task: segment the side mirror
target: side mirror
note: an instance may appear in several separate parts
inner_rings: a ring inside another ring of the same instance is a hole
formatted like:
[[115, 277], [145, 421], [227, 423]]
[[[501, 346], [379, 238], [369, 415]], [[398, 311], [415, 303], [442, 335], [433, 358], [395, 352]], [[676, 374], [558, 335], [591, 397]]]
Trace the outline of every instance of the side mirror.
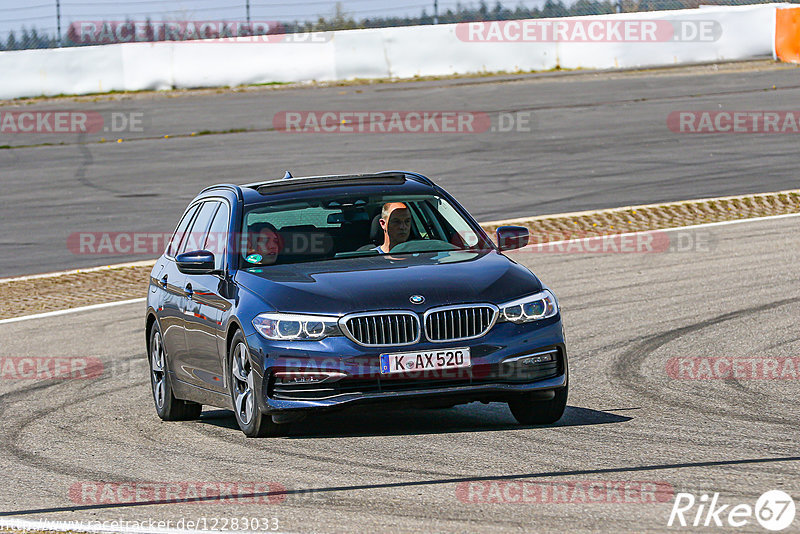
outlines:
[[216, 272], [215, 267], [215, 259], [213, 253], [205, 250], [199, 250], [181, 254], [176, 257], [176, 261], [178, 269], [181, 273], [188, 274], [212, 274]]
[[501, 251], [518, 249], [527, 245], [529, 241], [529, 231], [526, 227], [516, 226], [501, 226], [496, 229], [497, 244]]

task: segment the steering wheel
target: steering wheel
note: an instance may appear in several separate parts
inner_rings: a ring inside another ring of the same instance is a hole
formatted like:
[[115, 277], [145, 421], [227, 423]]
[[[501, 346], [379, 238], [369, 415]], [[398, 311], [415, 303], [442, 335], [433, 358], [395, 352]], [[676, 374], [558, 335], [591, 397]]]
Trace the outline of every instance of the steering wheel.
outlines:
[[458, 247], [443, 240], [432, 239], [430, 240], [413, 240], [404, 242], [397, 245], [391, 249], [390, 253], [417, 252], [435, 251], [458, 250]]

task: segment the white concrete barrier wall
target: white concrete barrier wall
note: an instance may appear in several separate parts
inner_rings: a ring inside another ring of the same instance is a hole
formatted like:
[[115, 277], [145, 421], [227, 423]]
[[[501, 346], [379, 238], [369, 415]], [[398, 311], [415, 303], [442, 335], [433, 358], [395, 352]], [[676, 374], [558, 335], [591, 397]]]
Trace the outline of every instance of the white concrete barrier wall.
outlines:
[[720, 26], [719, 38], [711, 42], [471, 42], [460, 39], [456, 24], [341, 31], [326, 33], [320, 42], [281, 43], [275, 42], [178, 42], [132, 43], [73, 48], [0, 52], [0, 99], [49, 95], [94, 93], [112, 91], [228, 86], [276, 82], [326, 81], [360, 78], [406, 77], [487, 72], [586, 68], [595, 69], [658, 66], [721, 60], [745, 59], [771, 55], [773, 49], [776, 3], [752, 6], [730, 6], [701, 9], [581, 17], [592, 20], [714, 21]]
[[104, 46], [81, 49], [55, 49], [8, 52], [0, 52], [0, 98], [10, 98], [45, 95], [72, 94], [83, 94], [118, 90], [124, 87], [123, 64], [120, 46]]
[[677, 64], [744, 59], [769, 56], [773, 48], [776, 6], [772, 5], [731, 6], [646, 13], [629, 13], [613, 16], [618, 19], [691, 22], [695, 28], [699, 23], [708, 22], [719, 24], [720, 33], [717, 40], [712, 42], [692, 41], [683, 41], [648, 43], [581, 43], [563, 42], [558, 44], [559, 67], [568, 69], [585, 68], [594, 69], [673, 65]]
[[[123, 72], [123, 90], [135, 91], [144, 90], [166, 90], [175, 87], [174, 78], [174, 56], [172, 46], [168, 43], [131, 43], [123, 45], [110, 45], [94, 47], [92, 48], [119, 48], [122, 61], [120, 66]], [[88, 77], [92, 76], [92, 72], [85, 72]], [[3, 59], [0, 55], [0, 63]]]
[[332, 42], [311, 44], [265, 43], [249, 43], [185, 42], [172, 44], [173, 63], [172, 70], [175, 87], [181, 88], [227, 86], [276, 82], [291, 82], [315, 80], [335, 80], [335, 70], [334, 47]]
[[456, 32], [457, 24], [433, 26], [417, 26], [334, 32], [334, 41], [337, 51], [337, 78], [342, 79], [361, 77], [369, 77], [370, 70], [363, 62], [368, 58], [376, 75], [404, 78], [416, 76], [430, 76], [481, 72], [545, 70], [557, 67], [555, 43], [511, 42], [467, 42], [459, 39]]

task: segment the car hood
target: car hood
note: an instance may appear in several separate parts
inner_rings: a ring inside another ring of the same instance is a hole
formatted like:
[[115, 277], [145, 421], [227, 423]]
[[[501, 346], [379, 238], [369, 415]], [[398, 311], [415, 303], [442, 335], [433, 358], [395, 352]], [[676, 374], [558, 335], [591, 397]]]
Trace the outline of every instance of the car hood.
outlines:
[[[273, 310], [282, 312], [319, 313], [339, 315], [352, 312], [391, 309], [417, 309], [421, 311], [434, 306], [475, 302], [489, 302], [497, 304], [543, 289], [540, 281], [526, 268], [493, 250], [478, 252], [462, 251], [421, 253], [392, 256], [373, 256], [245, 269], [237, 272], [236, 280], [239, 285], [258, 296]], [[409, 299], [412, 295], [421, 295], [426, 299], [423, 305], [412, 305]]]

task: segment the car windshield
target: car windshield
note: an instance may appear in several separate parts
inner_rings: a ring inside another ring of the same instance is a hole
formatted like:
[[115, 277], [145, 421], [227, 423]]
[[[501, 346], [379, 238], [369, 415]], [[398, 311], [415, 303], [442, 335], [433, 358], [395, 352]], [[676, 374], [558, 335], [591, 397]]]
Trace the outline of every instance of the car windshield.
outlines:
[[450, 202], [437, 195], [388, 195], [353, 196], [274, 203], [253, 206], [245, 212], [242, 232], [241, 263], [246, 267], [305, 262], [386, 254], [396, 255], [426, 252], [485, 249], [492, 247]]

